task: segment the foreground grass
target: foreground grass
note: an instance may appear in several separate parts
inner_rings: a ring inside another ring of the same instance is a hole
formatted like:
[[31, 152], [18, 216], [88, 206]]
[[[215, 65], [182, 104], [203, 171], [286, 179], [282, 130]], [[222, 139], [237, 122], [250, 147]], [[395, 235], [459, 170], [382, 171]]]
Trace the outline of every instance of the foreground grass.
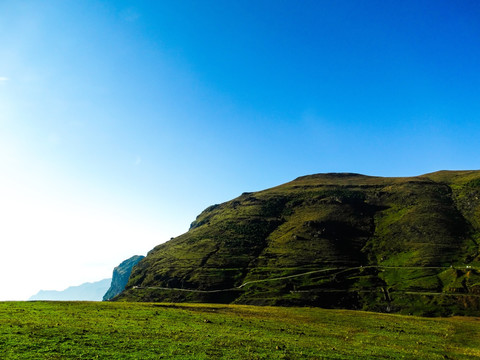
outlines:
[[480, 359], [480, 318], [424, 318], [340, 310], [327, 310], [315, 308], [282, 308], [226, 305], [66, 302], [0, 302], [0, 358], [5, 359], [232, 359], [403, 359]]

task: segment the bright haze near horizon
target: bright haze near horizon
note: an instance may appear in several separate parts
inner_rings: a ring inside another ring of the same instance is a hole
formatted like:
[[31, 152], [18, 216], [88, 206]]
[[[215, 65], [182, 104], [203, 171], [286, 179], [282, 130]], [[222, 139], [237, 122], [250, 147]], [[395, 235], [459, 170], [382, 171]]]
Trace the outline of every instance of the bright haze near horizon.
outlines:
[[476, 1], [165, 1], [95, 1], [53, 0], [41, 1], [4, 0], [0, 4], [0, 268], [1, 279], [0, 300], [23, 300], [42, 290], [56, 290], [110, 277], [114, 266], [134, 254], [145, 254], [155, 246], [187, 231], [191, 222], [206, 206], [230, 200], [244, 192], [266, 189], [308, 174], [327, 172], [351, 172], [383, 176], [412, 176], [443, 169], [478, 169], [480, 129], [480, 2]]

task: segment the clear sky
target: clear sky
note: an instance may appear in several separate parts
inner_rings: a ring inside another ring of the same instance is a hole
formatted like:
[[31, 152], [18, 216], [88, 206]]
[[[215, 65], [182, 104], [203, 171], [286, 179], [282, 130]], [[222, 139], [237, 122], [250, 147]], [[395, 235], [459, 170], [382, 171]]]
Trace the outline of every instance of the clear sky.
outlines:
[[286, 182], [302, 175], [324, 172], [352, 172], [384, 176], [412, 176], [443, 169], [480, 169], [478, 150], [480, 135], [480, 1], [341, 1], [288, 1], [278, 0], [180, 1], [2, 0], [0, 6], [0, 299], [26, 299], [41, 289], [50, 290], [106, 278], [121, 261], [135, 254], [145, 254], [154, 246], [188, 230], [190, 222], [207, 206], [232, 199], [245, 191], [256, 191]]

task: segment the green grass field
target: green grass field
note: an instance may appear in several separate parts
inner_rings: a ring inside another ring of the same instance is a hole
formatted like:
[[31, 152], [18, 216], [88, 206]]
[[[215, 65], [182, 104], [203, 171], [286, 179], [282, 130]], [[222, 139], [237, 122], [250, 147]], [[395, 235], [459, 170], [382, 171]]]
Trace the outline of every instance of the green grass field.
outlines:
[[457, 317], [447, 318], [425, 318], [341, 310], [328, 310], [316, 308], [293, 308], [198, 304], [65, 302], [2, 302], [0, 306], [0, 359], [356, 359], [480, 359], [480, 318]]

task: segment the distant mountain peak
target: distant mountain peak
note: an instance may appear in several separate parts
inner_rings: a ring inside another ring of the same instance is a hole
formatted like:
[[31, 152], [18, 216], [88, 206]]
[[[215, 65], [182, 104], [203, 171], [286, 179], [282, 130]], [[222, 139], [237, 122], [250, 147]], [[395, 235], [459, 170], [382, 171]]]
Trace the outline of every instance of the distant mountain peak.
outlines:
[[41, 290], [36, 294], [30, 297], [29, 300], [44, 300], [67, 301], [101, 301], [110, 284], [111, 280], [110, 278], [94, 282], [89, 282], [76, 286], [72, 286], [60, 291], [54, 290]]

